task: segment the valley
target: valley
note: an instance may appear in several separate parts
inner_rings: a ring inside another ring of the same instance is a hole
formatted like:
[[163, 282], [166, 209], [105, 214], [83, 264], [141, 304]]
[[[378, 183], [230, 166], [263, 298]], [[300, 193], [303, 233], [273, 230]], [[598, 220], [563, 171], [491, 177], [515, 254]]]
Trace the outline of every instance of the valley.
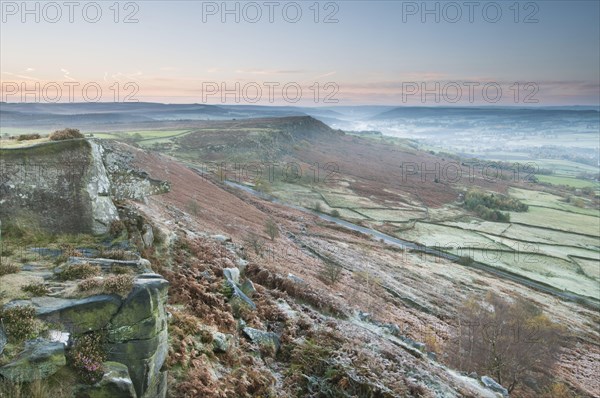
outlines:
[[[491, 178], [484, 169], [490, 164], [424, 149], [415, 140], [350, 133], [333, 129], [309, 116], [176, 123], [179, 126], [88, 133], [87, 139], [102, 146], [109, 177], [123, 199], [118, 199], [120, 217], [141, 217], [161, 239], [150, 247], [138, 246], [141, 256], [149, 260], [153, 270], [171, 283], [167, 311], [171, 314], [169, 354], [166, 360], [171, 394], [183, 395], [191, 389], [210, 396], [217, 390], [251, 391], [268, 394], [271, 377], [280, 381], [281, 396], [296, 396], [294, 388], [312, 388], [289, 378], [290, 369], [301, 365], [293, 354], [269, 354], [261, 342], [248, 346], [238, 321], [258, 330], [276, 334], [284, 351], [309, 348], [294, 336], [306, 322], [313, 325], [308, 333], [334, 333], [328, 337], [318, 334], [321, 344], [342, 344], [337, 347], [365, 346], [354, 354], [371, 369], [366, 375], [355, 374], [360, 362], [327, 361], [339, 378], [348, 378], [348, 389], [390, 396], [494, 396], [477, 379], [453, 369], [462, 307], [471, 298], [495, 293], [513, 300], [527, 300], [557, 324], [569, 325], [564, 332], [572, 343], [566, 344], [551, 374], [584, 396], [594, 396], [599, 386], [587, 376], [597, 371], [598, 343], [600, 259], [598, 197], [580, 188], [542, 184], [531, 178]], [[2, 290], [3, 303], [29, 297], [19, 289], [42, 279], [52, 289], [51, 296], [82, 297], [47, 280], [48, 259], [31, 255], [32, 244], [8, 234], [9, 262], [36, 265], [0, 279], [13, 287]], [[223, 268], [241, 268], [240, 284], [257, 310], [239, 307], [222, 287]], [[236, 342], [223, 353], [212, 354], [207, 342], [198, 351], [178, 350], [195, 341], [197, 332]], [[25, 150], [53, 144], [44, 137], [31, 140], [1, 140], [3, 151]], [[523, 382], [510, 395], [526, 397], [537, 396], [533, 386]], [[209, 376], [193, 376], [202, 369], [220, 369], [228, 376], [220, 381]], [[487, 210], [477, 212], [464, 206], [468, 195], [484, 202]], [[77, 247], [103, 251], [95, 241], [85, 238]], [[458, 167], [469, 172], [458, 179], [442, 172]], [[50, 250], [64, 251], [64, 245], [40, 240]], [[277, 235], [271, 239], [265, 227], [268, 221], [276, 225]], [[235, 367], [257, 379], [235, 379]], [[133, 224], [128, 229], [129, 236], [143, 233]], [[511, 176], [504, 163], [492, 166]], [[140, 190], [146, 179], [157, 188]], [[538, 368], [531, 375], [546, 376], [546, 370]], [[199, 364], [195, 371], [187, 370], [191, 362]], [[183, 332], [193, 322], [192, 336]], [[506, 217], [502, 222], [481, 217]], [[123, 176], [134, 174], [136, 183]]]

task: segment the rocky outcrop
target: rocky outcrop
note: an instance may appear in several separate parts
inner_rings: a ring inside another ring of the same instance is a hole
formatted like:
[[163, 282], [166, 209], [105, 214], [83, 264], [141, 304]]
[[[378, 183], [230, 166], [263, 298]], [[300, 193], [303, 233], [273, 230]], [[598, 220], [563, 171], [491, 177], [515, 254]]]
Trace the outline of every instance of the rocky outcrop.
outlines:
[[86, 182], [87, 182], [86, 188], [91, 205], [91, 210], [93, 219], [92, 232], [99, 235], [107, 232], [112, 221], [118, 219], [118, 213], [110, 195], [111, 184], [103, 162], [103, 149], [101, 145], [93, 141], [90, 141], [91, 153], [91, 159], [90, 166], [87, 170]]
[[136, 391], [139, 397], [153, 397], [156, 395], [148, 395], [148, 391], [158, 391], [165, 388], [160, 385], [166, 380], [161, 370], [168, 352], [168, 338], [166, 306], [168, 282], [156, 274], [142, 274], [137, 279], [133, 290], [122, 304], [120, 310], [111, 320], [108, 328], [109, 348], [109, 359], [127, 366]]
[[170, 186], [168, 182], [154, 179], [149, 176], [146, 172], [137, 168], [134, 163], [134, 155], [130, 152], [137, 149], [129, 147], [125, 150], [120, 143], [104, 141], [103, 144], [104, 152], [103, 157], [109, 177], [111, 181], [111, 196], [115, 199], [121, 200], [126, 199], [131, 199], [139, 201], [144, 201], [147, 196], [169, 192]]
[[[108, 343], [107, 352], [110, 363], [102, 381], [93, 387], [84, 389], [89, 397], [117, 397], [160, 398], [166, 396], [166, 375], [161, 369], [166, 359], [168, 348], [168, 337], [166, 305], [168, 282], [158, 274], [146, 273], [137, 276], [132, 291], [123, 299], [116, 295], [97, 295], [81, 299], [70, 299], [50, 297], [38, 297], [27, 300], [16, 300], [9, 303], [4, 308], [27, 305], [34, 307], [38, 318], [51, 323], [55, 327], [62, 329], [56, 331], [59, 335], [67, 334], [74, 338], [88, 332], [103, 331], [107, 333]], [[0, 369], [0, 375], [14, 381], [29, 381], [35, 378], [46, 378], [66, 365], [65, 354], [65, 341], [38, 340], [28, 341], [25, 350], [15, 359]]]
[[22, 221], [35, 224], [51, 232], [68, 233], [103, 233], [107, 231], [109, 222], [117, 218], [117, 212], [110, 198], [106, 197], [107, 191], [106, 173], [103, 169], [98, 153], [98, 148], [85, 139], [53, 141], [29, 147], [12, 149], [0, 149], [0, 218], [9, 219], [13, 222]]
[[111, 222], [119, 219], [117, 209], [113, 203], [113, 199], [127, 199], [144, 200], [146, 196], [169, 192], [169, 183], [152, 179], [147, 174], [132, 167], [119, 157], [127, 156], [122, 154], [117, 155], [110, 150], [110, 144], [89, 139], [75, 139], [71, 140], [46, 142], [28, 147], [8, 148], [0, 149], [0, 219], [9, 219], [13, 222], [21, 221], [42, 227], [50, 232], [67, 233], [92, 233], [98, 235], [108, 232]]
[[[0, 375], [14, 381], [29, 381], [35, 378], [46, 378], [63, 368], [85, 334], [97, 332], [93, 337], [106, 335], [108, 341], [106, 371], [102, 380], [93, 386], [78, 386], [78, 396], [156, 398], [166, 397], [168, 375], [161, 371], [168, 352], [168, 337], [166, 305], [168, 282], [159, 275], [151, 273], [150, 262], [129, 251], [134, 245], [138, 250], [155, 245], [155, 230], [136, 212], [133, 225], [125, 224], [125, 243], [122, 235], [109, 251], [125, 250], [130, 261], [95, 257], [104, 253], [104, 241], [96, 248], [76, 248], [81, 257], [71, 257], [58, 266], [46, 264], [26, 264], [20, 269], [31, 274], [30, 278], [43, 279], [48, 290], [43, 297], [11, 301], [6, 306], [30, 306], [35, 309], [36, 323], [46, 322], [49, 338], [25, 341], [25, 349], [20, 353], [22, 341], [14, 342], [13, 336], [5, 336], [0, 322], [0, 355], [4, 355]], [[169, 191], [169, 183], [152, 179], [148, 174], [134, 167], [132, 149], [113, 151], [113, 145], [91, 139], [73, 139], [0, 150], [0, 220], [59, 234], [76, 233], [102, 235], [108, 233], [113, 221], [119, 220], [119, 213], [112, 199], [144, 200], [146, 196]], [[81, 290], [81, 281], [57, 279], [57, 273], [82, 262], [96, 266], [103, 275], [96, 278], [101, 284], [88, 290]], [[116, 277], [112, 281], [117, 287], [107, 288], [110, 275], [116, 269], [133, 277], [133, 289], [127, 294], [132, 279], [124, 275], [126, 282]], [[38, 257], [67, 255], [60, 250], [37, 248]], [[115, 291], [120, 294], [101, 294], [102, 291]]]

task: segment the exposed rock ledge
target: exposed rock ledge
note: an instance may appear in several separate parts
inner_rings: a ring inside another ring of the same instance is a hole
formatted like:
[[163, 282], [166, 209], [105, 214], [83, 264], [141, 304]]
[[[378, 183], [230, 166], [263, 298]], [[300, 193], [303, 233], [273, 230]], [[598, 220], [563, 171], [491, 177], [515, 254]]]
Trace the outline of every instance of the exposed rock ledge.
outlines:
[[[106, 330], [108, 334], [108, 355], [111, 366], [107, 366], [107, 373], [101, 382], [86, 390], [94, 390], [99, 395], [102, 389], [130, 391], [127, 379], [121, 380], [127, 373], [136, 395], [127, 394], [122, 396], [144, 398], [161, 398], [167, 396], [166, 373], [161, 371], [168, 352], [168, 340], [167, 317], [165, 307], [167, 298], [168, 282], [158, 274], [146, 273], [137, 276], [132, 291], [123, 299], [116, 295], [98, 295], [80, 299], [68, 299], [45, 297], [13, 301], [5, 306], [30, 305], [34, 307], [39, 318], [62, 326], [59, 335], [67, 333], [74, 336], [93, 331]], [[39, 339], [27, 342], [26, 349], [11, 362], [0, 368], [0, 375], [14, 381], [37, 378], [45, 378], [57, 372], [66, 364], [63, 343], [49, 340]]]

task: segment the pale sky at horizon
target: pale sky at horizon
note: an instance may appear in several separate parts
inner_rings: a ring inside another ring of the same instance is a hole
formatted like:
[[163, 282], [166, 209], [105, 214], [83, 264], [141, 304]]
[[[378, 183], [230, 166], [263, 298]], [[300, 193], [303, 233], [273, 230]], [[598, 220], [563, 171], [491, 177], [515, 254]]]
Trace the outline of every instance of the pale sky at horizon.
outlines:
[[[454, 8], [447, 2], [426, 2], [428, 8], [438, 5], [440, 22], [436, 24], [434, 14], [425, 15], [427, 21], [421, 22], [423, 2], [381, 1], [343, 1], [319, 3], [319, 22], [315, 23], [314, 1], [276, 2], [273, 24], [268, 21], [268, 8], [263, 0], [255, 2], [264, 15], [258, 23], [247, 21], [255, 16], [255, 8], [238, 1], [240, 22], [236, 23], [231, 13], [223, 24], [220, 13], [203, 17], [203, 13], [222, 7], [222, 2], [178, 1], [143, 1], [119, 3], [119, 23], [114, 22], [113, 1], [98, 1], [102, 14], [97, 23], [86, 22], [81, 9], [87, 4], [89, 19], [95, 18], [94, 8], [84, 1], [74, 11], [75, 23], [69, 23], [68, 8], [57, 1], [63, 16], [55, 24], [49, 21], [56, 16], [54, 9], [39, 1], [35, 13], [23, 15], [20, 2], [1, 1], [2, 17], [0, 36], [0, 77], [4, 100], [18, 101], [18, 93], [6, 98], [6, 91], [24, 83], [29, 87], [55, 82], [64, 87], [65, 82], [83, 84], [95, 82], [104, 89], [101, 101], [112, 101], [114, 92], [108, 87], [120, 82], [120, 101], [129, 91], [121, 86], [132, 81], [140, 89], [133, 97], [142, 101], [176, 103], [206, 102], [236, 104], [233, 94], [223, 100], [218, 93], [203, 96], [202, 91], [222, 85], [230, 89], [251, 83], [249, 95], [240, 99], [240, 104], [250, 104], [256, 84], [264, 90], [258, 104], [268, 105], [268, 81], [281, 84], [274, 91], [274, 105], [286, 105], [280, 89], [284, 84], [297, 83], [304, 89], [298, 105], [353, 105], [364, 104], [451, 105], [448, 100], [455, 92], [451, 84], [449, 93], [441, 92], [441, 103], [435, 103], [435, 95], [426, 96], [423, 104], [419, 93], [403, 97], [402, 92], [425, 83], [429, 89], [455, 82], [464, 89], [462, 99], [468, 98], [468, 89], [463, 82], [475, 82], [479, 84], [473, 93], [475, 105], [487, 104], [481, 88], [485, 83], [497, 83], [503, 90], [499, 105], [520, 105], [528, 93], [540, 101], [536, 105], [598, 105], [600, 101], [600, 1], [556, 1], [518, 2], [474, 2], [473, 23], [469, 22], [468, 9], [463, 1], [453, 2], [460, 7]], [[297, 23], [286, 22], [282, 9], [288, 6], [288, 19], [295, 18], [296, 3], [303, 12]], [[515, 99], [514, 82], [535, 84], [526, 88], [520, 86], [518, 103]], [[135, 12], [136, 23], [122, 23], [129, 12]], [[338, 23], [323, 23], [323, 19], [333, 11]], [[498, 4], [503, 14], [493, 23], [496, 7], [489, 3]], [[319, 104], [314, 101], [315, 83], [320, 85]], [[328, 93], [339, 103], [322, 103]], [[463, 13], [456, 23], [450, 22], [458, 9]], [[528, 15], [538, 23], [524, 23]], [[233, 8], [236, 2], [228, 2], [227, 7]], [[27, 4], [34, 10], [36, 1]], [[41, 20], [35, 23], [36, 12]], [[77, 87], [75, 97], [82, 91]]]

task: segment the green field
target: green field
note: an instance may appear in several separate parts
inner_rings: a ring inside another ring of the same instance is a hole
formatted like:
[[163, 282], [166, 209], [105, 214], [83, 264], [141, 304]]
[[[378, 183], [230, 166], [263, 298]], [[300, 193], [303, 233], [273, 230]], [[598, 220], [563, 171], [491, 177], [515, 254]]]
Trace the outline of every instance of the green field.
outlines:
[[567, 177], [563, 177], [551, 175], [537, 175], [536, 178], [541, 182], [549, 183], [553, 185], [563, 185], [578, 188], [592, 187], [593, 188], [600, 189], [600, 184], [592, 181], [574, 178]]
[[598, 210], [592, 208], [578, 207], [571, 204], [567, 203], [563, 197], [545, 192], [514, 188], [509, 189], [510, 196], [517, 198], [526, 204], [530, 206], [545, 207], [560, 210], [567, 212], [590, 215], [593, 216], [599, 216]]
[[[468, 254], [477, 261], [524, 276], [528, 278], [542, 282], [562, 290], [567, 290], [582, 295], [593, 297], [598, 297], [599, 291], [597, 279], [593, 279], [588, 276], [577, 263], [563, 260], [557, 258], [526, 252], [508, 252], [476, 249], [471, 249]], [[465, 250], [453, 250], [454, 254], [461, 255], [465, 255]]]
[[[512, 163], [519, 163], [523, 164], [532, 163], [536, 165], [537, 169], [548, 169], [553, 171], [556, 176], [562, 176], [572, 178], [581, 173], [598, 173], [598, 167], [566, 160], [556, 159], [532, 159], [529, 157], [521, 157], [518, 153], [516, 157], [513, 152], [496, 152], [493, 156], [485, 156], [486, 159], [493, 161], [500, 161]], [[538, 178], [543, 175], [535, 174]], [[500, 155], [504, 153], [505, 157]]]
[[549, 229], [553, 229], [587, 235], [597, 235], [600, 230], [600, 217], [572, 213], [554, 209], [530, 206], [529, 210], [523, 213], [511, 212], [511, 222], [540, 227]]
[[444, 225], [421, 222], [416, 222], [412, 229], [401, 231], [396, 234], [399, 238], [416, 242], [431, 247], [449, 248], [480, 248], [500, 250], [510, 250], [510, 247], [501, 244], [476, 232], [465, 230]]
[[[510, 188], [509, 195], [529, 205], [528, 212], [510, 212], [510, 223], [500, 223], [480, 220], [462, 212], [462, 216], [435, 224], [424, 222], [416, 222], [412, 228], [406, 229], [399, 228], [396, 236], [430, 246], [439, 246], [442, 250], [461, 256], [469, 256], [480, 262], [512, 272], [568, 291], [587, 296], [598, 297], [600, 293], [600, 215], [598, 209], [586, 207], [577, 207], [567, 203], [563, 197], [552, 193], [524, 189]], [[445, 212], [430, 212], [430, 216], [440, 214]]]
[[355, 208], [354, 211], [363, 215], [373, 220], [377, 221], [386, 222], [406, 222], [412, 220], [425, 218], [426, 213], [422, 211], [418, 211], [392, 208], [388, 209], [374, 209], [370, 208], [366, 209], [360, 208]]
[[346, 193], [325, 192], [321, 194], [326, 201], [329, 206], [337, 208], [347, 208], [351, 209], [366, 208], [375, 208], [380, 207], [378, 204], [367, 198], [361, 197], [350, 193], [346, 194]]

